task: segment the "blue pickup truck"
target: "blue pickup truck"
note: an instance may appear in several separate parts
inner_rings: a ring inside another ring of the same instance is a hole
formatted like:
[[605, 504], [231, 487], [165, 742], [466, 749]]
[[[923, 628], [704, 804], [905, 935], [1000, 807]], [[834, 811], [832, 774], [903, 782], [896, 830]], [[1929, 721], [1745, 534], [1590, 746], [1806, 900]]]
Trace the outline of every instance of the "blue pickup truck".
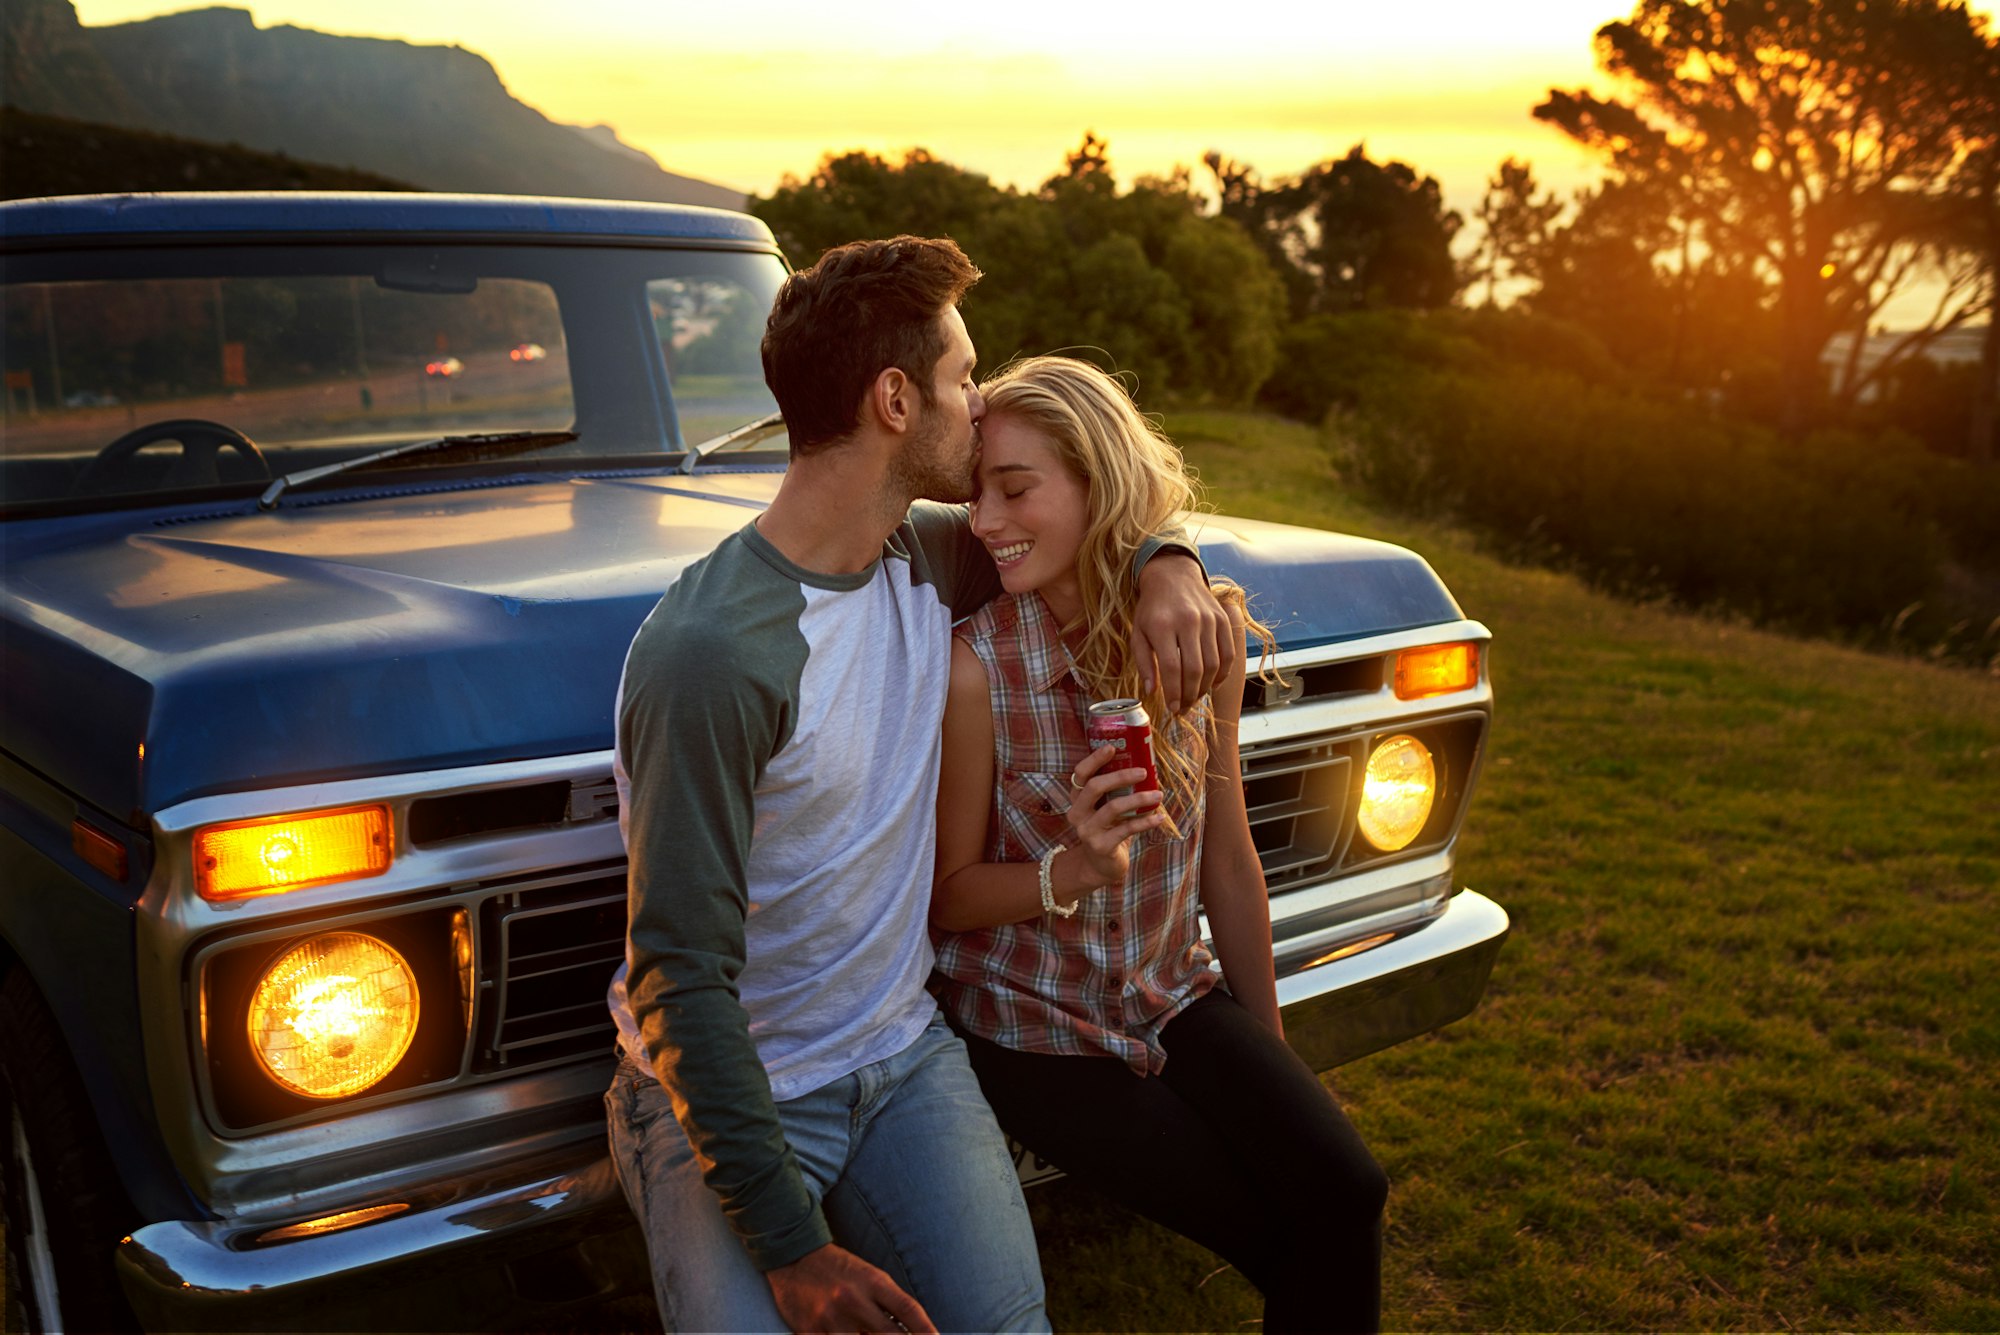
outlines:
[[[785, 261], [755, 218], [693, 208], [525, 198], [287, 194], [77, 197], [4, 204], [4, 445], [0, 445], [0, 1169], [9, 1329], [548, 1328], [613, 1295], [646, 1292], [643, 1251], [606, 1162], [602, 1099], [614, 1057], [604, 987], [622, 952], [626, 883], [611, 774], [612, 700], [626, 644], [671, 577], [768, 503], [786, 459], [756, 349]], [[1286, 1030], [1318, 1070], [1448, 1024], [1476, 1006], [1509, 924], [1500, 907], [1455, 883], [1454, 855], [1490, 724], [1489, 635], [1410, 551], [1349, 537], [1211, 515], [1197, 524], [1206, 563], [1246, 585], [1280, 634], [1284, 684], [1250, 683], [1242, 732], [1249, 811], [1267, 876]]]

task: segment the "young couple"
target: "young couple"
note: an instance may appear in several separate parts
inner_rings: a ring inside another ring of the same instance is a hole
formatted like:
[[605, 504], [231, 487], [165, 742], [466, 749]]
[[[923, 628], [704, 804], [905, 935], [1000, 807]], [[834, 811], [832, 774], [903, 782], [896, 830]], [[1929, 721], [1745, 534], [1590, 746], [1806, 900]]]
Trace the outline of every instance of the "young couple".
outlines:
[[[1235, 744], [1248, 613], [1233, 589], [1216, 596], [1174, 528], [1191, 497], [1176, 451], [1146, 426], [1119, 385], [1084, 363], [1041, 357], [976, 386], [973, 348], [956, 305], [979, 274], [951, 242], [903, 238], [838, 247], [781, 289], [764, 338], [765, 373], [788, 426], [794, 460], [769, 510], [682, 573], [635, 636], [618, 693], [616, 768], [631, 871], [627, 956], [609, 994], [624, 1053], [607, 1102], [615, 1167], [647, 1237], [662, 1317], [670, 1330], [1047, 1330], [1039, 1258], [999, 1121], [1044, 1158], [1228, 1258], [1265, 1293], [1267, 1329], [1365, 1329], [1377, 1324], [1383, 1176], [1327, 1092], [1281, 1041], [1262, 879], [1243, 805]], [[1112, 694], [1149, 697], [1164, 801], [1084, 740], [1084, 707]], [[1223, 972], [1219, 988], [1197, 926], [1206, 908]]]

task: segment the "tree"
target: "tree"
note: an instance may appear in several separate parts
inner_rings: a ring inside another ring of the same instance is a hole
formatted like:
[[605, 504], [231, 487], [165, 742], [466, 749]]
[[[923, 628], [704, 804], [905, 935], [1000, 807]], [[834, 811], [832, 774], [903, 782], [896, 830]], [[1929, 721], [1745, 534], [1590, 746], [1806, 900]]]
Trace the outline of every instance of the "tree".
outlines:
[[1842, 378], [1841, 405], [1850, 405], [1866, 385], [1946, 331], [1991, 308], [1991, 285], [1979, 281], [1988, 261], [1965, 250], [1961, 220], [1981, 186], [1974, 170], [1993, 92], [1987, 23], [1958, 0], [1640, 0], [1630, 19], [1601, 27], [1596, 37], [1598, 64], [1621, 82], [1624, 101], [1554, 89], [1534, 113], [1607, 157], [1616, 181], [1653, 188], [1690, 230], [1691, 243], [1766, 274], [1775, 287], [1783, 424], [1802, 431], [1819, 390], [1821, 356], [1835, 332], [1850, 331], [1856, 348], [1891, 299], [1921, 278], [1938, 284], [1939, 306], [1881, 365]]
[[1248, 402], [1275, 366], [1284, 301], [1278, 275], [1237, 224], [1206, 214], [1184, 171], [1119, 192], [1106, 141], [1092, 133], [1068, 156], [1065, 168], [1031, 195], [997, 186], [915, 149], [898, 164], [864, 153], [827, 156], [808, 180], [787, 179], [771, 197], [752, 204], [796, 262], [808, 262], [829, 247], [859, 238], [908, 232], [954, 237], [986, 274], [964, 301], [964, 315], [989, 369], [1018, 354], [1096, 349], [1114, 366], [1135, 373], [1148, 400]]
[[830, 247], [861, 238], [892, 236], [901, 233], [956, 236], [979, 223], [1007, 195], [986, 178], [939, 160], [922, 148], [911, 148], [900, 164], [860, 151], [824, 156], [811, 176], [803, 180], [787, 175], [769, 199], [753, 199], [750, 210], [770, 225], [784, 252], [800, 265], [809, 264]]
[[1672, 387], [1729, 396], [1761, 416], [1769, 415], [1767, 388], [1772, 344], [1769, 285], [1753, 268], [1698, 242], [1698, 228], [1676, 210], [1656, 182], [1609, 181], [1577, 195], [1570, 218], [1545, 230], [1540, 246], [1523, 261], [1538, 284], [1524, 299], [1531, 310], [1578, 324], [1596, 336], [1621, 364]]
[[1345, 157], [1319, 163], [1297, 176], [1264, 186], [1249, 167], [1211, 151], [1204, 160], [1217, 180], [1223, 216], [1239, 221], [1257, 238], [1259, 246], [1287, 266], [1296, 315], [1353, 309], [1438, 307], [1451, 303], [1461, 282], [1449, 247], [1463, 221], [1457, 213], [1445, 210], [1438, 182], [1397, 161], [1379, 165], [1366, 157], [1365, 145], [1356, 144]]
[[2000, 40], [1989, 42], [1982, 140], [1970, 172], [1976, 183], [1971, 207], [1973, 243], [1984, 253], [1986, 328], [1983, 340], [1979, 375], [1973, 398], [1967, 445], [1968, 458], [1978, 465], [1992, 464], [2000, 443], [2000, 373]]
[[1552, 194], [1536, 201], [1537, 184], [1530, 164], [1509, 156], [1499, 166], [1476, 213], [1484, 233], [1474, 257], [1474, 275], [1487, 283], [1486, 304], [1495, 305], [1499, 284], [1507, 278], [1534, 278], [1536, 265], [1546, 247], [1549, 229], [1564, 208]]
[[1302, 316], [1312, 308], [1316, 284], [1305, 263], [1306, 240], [1295, 210], [1289, 211], [1289, 200], [1276, 188], [1267, 188], [1254, 168], [1211, 149], [1202, 158], [1216, 184], [1219, 216], [1239, 226], [1263, 255], [1281, 281], [1292, 313]]

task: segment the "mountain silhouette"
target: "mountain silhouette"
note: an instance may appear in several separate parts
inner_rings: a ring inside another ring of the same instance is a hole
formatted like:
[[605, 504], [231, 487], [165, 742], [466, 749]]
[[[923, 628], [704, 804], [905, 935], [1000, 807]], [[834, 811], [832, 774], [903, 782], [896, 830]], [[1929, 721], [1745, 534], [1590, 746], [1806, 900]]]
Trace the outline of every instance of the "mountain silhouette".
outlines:
[[258, 28], [247, 10], [219, 6], [104, 27], [82, 27], [69, 0], [6, 0], [0, 80], [8, 104], [25, 111], [255, 149], [400, 180], [431, 190], [635, 199], [742, 209], [743, 193], [664, 170], [644, 153], [623, 143], [608, 126], [578, 127], [555, 122], [510, 95], [490, 61], [461, 47], [423, 46], [395, 40], [338, 36], [292, 26]]

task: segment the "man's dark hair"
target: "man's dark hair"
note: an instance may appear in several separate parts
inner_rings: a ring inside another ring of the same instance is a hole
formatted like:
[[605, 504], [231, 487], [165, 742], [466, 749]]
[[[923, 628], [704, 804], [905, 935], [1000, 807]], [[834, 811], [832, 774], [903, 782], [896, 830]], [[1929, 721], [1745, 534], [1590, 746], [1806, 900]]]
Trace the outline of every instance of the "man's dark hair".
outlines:
[[947, 349], [940, 317], [982, 276], [954, 241], [907, 236], [856, 242], [828, 249], [812, 267], [792, 274], [780, 288], [761, 345], [765, 378], [783, 414], [794, 455], [809, 454], [855, 431], [864, 394], [880, 373], [893, 365], [913, 380], [926, 407], [934, 405], [934, 368]]

